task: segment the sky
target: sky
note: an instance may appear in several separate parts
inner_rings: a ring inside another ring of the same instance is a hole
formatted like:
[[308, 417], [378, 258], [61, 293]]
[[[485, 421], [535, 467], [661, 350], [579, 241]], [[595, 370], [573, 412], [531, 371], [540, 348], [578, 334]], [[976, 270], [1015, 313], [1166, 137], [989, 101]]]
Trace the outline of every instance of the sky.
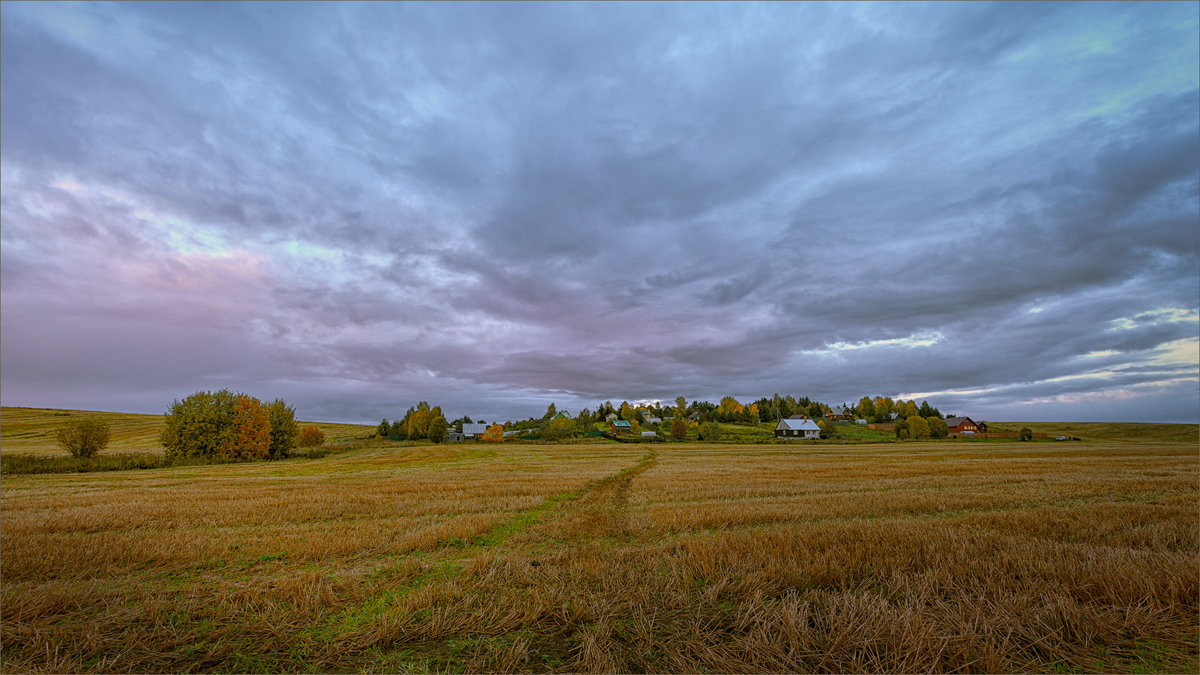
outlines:
[[0, 7], [0, 402], [6, 405], [159, 413], [194, 391], [227, 388], [293, 404], [300, 419], [378, 422], [424, 399], [457, 416], [495, 420], [540, 416], [551, 401], [572, 412], [603, 402], [803, 395], [831, 404], [879, 395], [927, 400], [943, 412], [996, 421], [1197, 421], [1200, 416], [1200, 3], [394, 4], [3, 3]]

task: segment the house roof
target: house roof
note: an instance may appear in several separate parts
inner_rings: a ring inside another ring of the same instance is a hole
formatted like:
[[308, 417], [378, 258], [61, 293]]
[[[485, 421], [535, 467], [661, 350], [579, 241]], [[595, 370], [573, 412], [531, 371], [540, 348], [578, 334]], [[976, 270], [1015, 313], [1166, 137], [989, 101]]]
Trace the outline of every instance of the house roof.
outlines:
[[949, 417], [945, 419], [945, 421], [948, 427], [953, 427], [958, 426], [965, 422], [969, 421], [974, 423], [974, 420], [972, 420], [968, 417]]
[[612, 422], [614, 427], [631, 427], [630, 422], [623, 420], [616, 420]]
[[463, 423], [463, 434], [482, 434], [486, 432], [489, 425], [481, 423]]
[[807, 419], [798, 420], [796, 419], [782, 419], [776, 427], [777, 430], [804, 430], [819, 431], [820, 427], [814, 421]]

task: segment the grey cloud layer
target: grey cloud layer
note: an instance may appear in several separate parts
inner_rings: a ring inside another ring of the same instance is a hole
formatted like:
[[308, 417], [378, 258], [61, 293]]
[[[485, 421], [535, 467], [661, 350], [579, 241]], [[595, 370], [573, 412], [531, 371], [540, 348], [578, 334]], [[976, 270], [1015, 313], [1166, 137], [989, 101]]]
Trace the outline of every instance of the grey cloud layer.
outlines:
[[[605, 399], [797, 393], [840, 402], [868, 393], [943, 392], [940, 399], [993, 416], [1031, 410], [1082, 419], [1114, 410], [1151, 419], [1196, 419], [1200, 355], [1196, 355], [1200, 234], [1196, 10], [1194, 5], [554, 5], [268, 5], [4, 5], [2, 26], [3, 392], [5, 404], [163, 407], [162, 397], [225, 384], [293, 398], [310, 417], [373, 418], [423, 397], [492, 417], [525, 415], [552, 399], [574, 407]], [[1170, 318], [1122, 324], [1121, 320], [1168, 309]]]

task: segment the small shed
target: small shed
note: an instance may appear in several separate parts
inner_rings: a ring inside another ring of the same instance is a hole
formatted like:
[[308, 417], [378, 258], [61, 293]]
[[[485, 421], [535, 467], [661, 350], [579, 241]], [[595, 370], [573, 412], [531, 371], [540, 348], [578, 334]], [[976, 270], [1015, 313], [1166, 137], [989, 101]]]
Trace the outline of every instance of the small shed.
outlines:
[[464, 433], [453, 430], [448, 430], [445, 435], [444, 441], [449, 442], [460, 442], [465, 440], [466, 438]]
[[657, 435], [657, 433], [653, 431], [642, 431], [640, 435], [643, 438], [655, 438]]
[[862, 418], [859, 418], [855, 420], [855, 424], [858, 425], [867, 425], [868, 421], [867, 420]]

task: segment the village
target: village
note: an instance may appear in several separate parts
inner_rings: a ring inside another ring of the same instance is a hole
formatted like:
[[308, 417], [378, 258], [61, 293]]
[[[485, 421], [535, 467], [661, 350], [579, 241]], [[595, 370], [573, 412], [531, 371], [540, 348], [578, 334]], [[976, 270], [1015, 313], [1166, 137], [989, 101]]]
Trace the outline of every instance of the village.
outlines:
[[[656, 401], [634, 405], [626, 401], [616, 406], [608, 400], [593, 410], [584, 408], [574, 416], [552, 403], [541, 417], [494, 422], [463, 416], [447, 422], [441, 408], [421, 402], [396, 421], [381, 420], [376, 436], [398, 440], [428, 439], [434, 442], [499, 441], [507, 440], [552, 441], [607, 438], [621, 442], [706, 441], [766, 442], [777, 441], [859, 440], [864, 441], [957, 438], [1025, 438], [1021, 432], [990, 430], [987, 422], [967, 416], [945, 415], [927, 402], [893, 400], [888, 397], [864, 397], [855, 405], [840, 404], [831, 406], [803, 397], [773, 395], [745, 405], [732, 397], [723, 397], [718, 404], [677, 398], [674, 406]], [[1047, 436], [1030, 432], [1029, 438]]]

